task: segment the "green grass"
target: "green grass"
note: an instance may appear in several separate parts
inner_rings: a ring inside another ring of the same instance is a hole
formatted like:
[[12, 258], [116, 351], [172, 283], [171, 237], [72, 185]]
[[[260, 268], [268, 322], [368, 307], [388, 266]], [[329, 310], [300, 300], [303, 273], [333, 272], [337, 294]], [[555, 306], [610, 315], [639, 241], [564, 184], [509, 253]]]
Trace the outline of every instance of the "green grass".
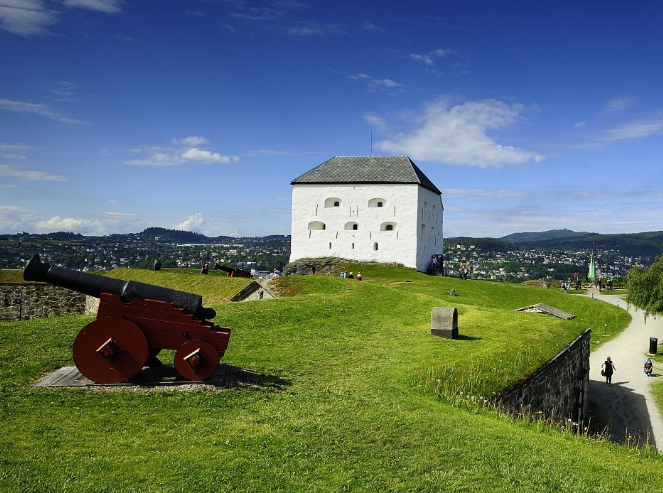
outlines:
[[29, 282], [23, 280], [23, 269], [0, 269], [0, 283], [19, 283], [23, 284]]
[[[663, 481], [662, 459], [647, 452], [573, 436], [537, 423], [527, 423], [458, 402], [453, 396], [459, 392], [488, 397], [533, 370], [588, 327], [608, 327], [612, 337], [629, 322], [629, 314], [599, 301], [518, 285], [428, 277], [407, 269], [360, 266], [364, 282], [321, 276], [279, 278], [279, 289], [292, 296], [259, 302], [216, 304], [217, 322], [234, 328], [224, 362], [261, 372], [266, 377], [261, 385], [218, 392], [61, 390], [31, 388], [29, 384], [46, 372], [71, 363], [70, 346], [76, 333], [90, 318], [72, 317], [0, 324], [0, 491], [160, 492], [165, 491], [355, 491], [574, 492], [654, 490]], [[435, 306], [457, 306], [461, 340], [444, 340], [430, 336], [430, 309]], [[512, 310], [540, 301], [578, 315], [572, 322]], [[193, 280], [181, 273], [177, 290]], [[457, 383], [446, 388], [437, 384], [440, 378]], [[467, 383], [462, 381], [463, 373], [479, 375]], [[450, 297], [447, 293], [453, 286], [460, 296]]]
[[601, 292], [602, 295], [614, 295], [618, 296], [621, 295], [625, 295], [629, 292], [628, 291], [627, 289], [622, 289], [616, 288], [612, 290], [604, 289]]
[[199, 269], [163, 269], [159, 271], [127, 268], [118, 268], [101, 274], [112, 278], [136, 281], [150, 284], [154, 284], [170, 288], [194, 293], [202, 296], [205, 306], [217, 303], [230, 301], [231, 298], [249, 284], [253, 280], [248, 278], [230, 278], [223, 272], [213, 270], [207, 275], [202, 275]]

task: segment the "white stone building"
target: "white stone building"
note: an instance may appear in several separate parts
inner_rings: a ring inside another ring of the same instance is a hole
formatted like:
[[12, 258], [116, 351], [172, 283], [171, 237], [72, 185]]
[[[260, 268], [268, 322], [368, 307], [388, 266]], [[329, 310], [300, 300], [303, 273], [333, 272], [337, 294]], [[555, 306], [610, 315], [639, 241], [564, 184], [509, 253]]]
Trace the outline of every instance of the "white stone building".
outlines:
[[440, 191], [407, 156], [336, 156], [293, 180], [292, 206], [291, 261], [304, 258], [335, 257], [359, 261], [394, 262], [426, 272], [434, 254], [442, 254], [443, 230], [443, 208]]

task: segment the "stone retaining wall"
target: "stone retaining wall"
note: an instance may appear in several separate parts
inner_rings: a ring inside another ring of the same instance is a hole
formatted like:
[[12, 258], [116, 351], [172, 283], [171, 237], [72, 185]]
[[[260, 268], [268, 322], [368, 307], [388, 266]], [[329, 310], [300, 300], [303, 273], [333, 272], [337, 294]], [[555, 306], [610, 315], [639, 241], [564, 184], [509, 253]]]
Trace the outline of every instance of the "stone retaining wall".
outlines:
[[584, 333], [528, 378], [520, 382], [514, 387], [504, 392], [499, 400], [504, 410], [508, 412], [528, 412], [533, 414], [540, 410], [546, 417], [552, 417], [556, 419], [571, 419], [582, 431], [588, 406], [590, 339], [591, 329], [587, 329]]
[[[72, 315], [88, 313], [96, 313], [96, 309], [87, 300], [87, 296], [68, 289], [47, 284], [0, 284], [0, 321], [13, 321], [21, 319], [42, 318], [46, 317]], [[91, 300], [98, 302], [97, 298]]]

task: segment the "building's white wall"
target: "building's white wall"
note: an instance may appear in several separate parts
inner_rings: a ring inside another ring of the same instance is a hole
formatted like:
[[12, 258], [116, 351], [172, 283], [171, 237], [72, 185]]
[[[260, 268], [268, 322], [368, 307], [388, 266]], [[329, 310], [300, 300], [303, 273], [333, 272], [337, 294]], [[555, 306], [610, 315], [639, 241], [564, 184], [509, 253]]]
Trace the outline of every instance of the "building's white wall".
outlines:
[[418, 187], [418, 206], [417, 217], [418, 223], [417, 260], [417, 264], [416, 268], [421, 271], [425, 271], [428, 267], [434, 254], [443, 254], [443, 208], [441, 196], [422, 187]]
[[[351, 185], [317, 185], [297, 184], [293, 186], [292, 204], [291, 261], [303, 258], [335, 256], [360, 261], [395, 262], [424, 271], [433, 253], [442, 253], [442, 206], [440, 196], [415, 184]], [[315, 223], [313, 227], [319, 227], [319, 223], [325, 223], [325, 230], [308, 229], [310, 223]], [[370, 207], [376, 203], [376, 199], [382, 199], [384, 207]], [[425, 219], [418, 217], [426, 201]], [[349, 223], [357, 223], [358, 229], [352, 230]], [[384, 230], [387, 224], [392, 225], [393, 231]], [[335, 201], [340, 202], [338, 207], [332, 206]], [[420, 230], [423, 224], [425, 229], [423, 235]], [[376, 242], [379, 249], [373, 249]]]

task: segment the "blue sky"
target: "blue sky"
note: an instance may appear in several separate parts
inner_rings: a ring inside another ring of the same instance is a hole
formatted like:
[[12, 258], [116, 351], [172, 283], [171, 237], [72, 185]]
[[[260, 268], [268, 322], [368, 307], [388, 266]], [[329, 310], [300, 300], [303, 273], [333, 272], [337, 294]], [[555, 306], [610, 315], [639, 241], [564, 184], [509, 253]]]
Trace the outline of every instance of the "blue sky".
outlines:
[[373, 135], [373, 154], [408, 154], [443, 192], [446, 236], [501, 236], [515, 232], [564, 228], [605, 233], [663, 230], [663, 1], [635, 1], [373, 1], [111, 0], [0, 0], [0, 233], [70, 231], [96, 235], [140, 231], [152, 225], [231, 236], [290, 234], [291, 180], [335, 155], [369, 155]]

